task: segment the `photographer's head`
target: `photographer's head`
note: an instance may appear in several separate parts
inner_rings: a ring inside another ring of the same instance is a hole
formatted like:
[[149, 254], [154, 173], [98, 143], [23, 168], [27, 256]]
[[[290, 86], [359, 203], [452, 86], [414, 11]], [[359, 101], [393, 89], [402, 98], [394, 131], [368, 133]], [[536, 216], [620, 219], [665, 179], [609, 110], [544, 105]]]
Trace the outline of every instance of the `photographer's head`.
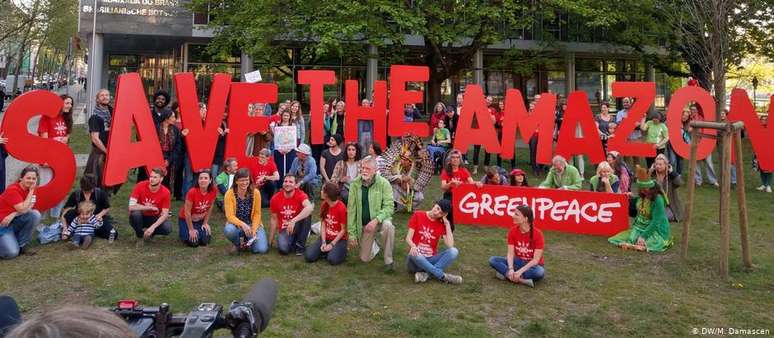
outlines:
[[137, 336], [129, 327], [127, 323], [118, 316], [108, 311], [93, 307], [83, 306], [66, 306], [61, 308], [35, 316], [25, 321], [8, 334], [7, 338], [26, 338], [55, 337], [59, 338], [108, 337], [120, 338]]

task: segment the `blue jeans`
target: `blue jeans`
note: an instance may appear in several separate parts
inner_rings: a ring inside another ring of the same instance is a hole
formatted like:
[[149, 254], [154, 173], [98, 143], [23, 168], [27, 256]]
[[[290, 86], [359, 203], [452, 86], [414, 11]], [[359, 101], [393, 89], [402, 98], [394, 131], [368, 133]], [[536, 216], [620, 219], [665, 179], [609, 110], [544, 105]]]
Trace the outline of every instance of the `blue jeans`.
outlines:
[[[489, 262], [490, 266], [498, 272], [504, 276], [507, 276], [508, 266], [506, 257], [498, 256], [491, 256]], [[523, 279], [531, 279], [535, 281], [541, 280], [545, 274], [545, 268], [541, 265], [535, 265], [523, 273], [522, 276]], [[516, 257], [514, 257], [513, 266], [516, 271], [528, 263]]]
[[32, 237], [32, 232], [39, 223], [40, 225], [41, 216], [39, 212], [33, 209], [24, 214], [18, 215], [12, 220], [5, 231], [0, 237], [0, 259], [10, 259], [19, 255], [20, 249], [27, 245], [30, 241]]
[[459, 254], [458, 248], [451, 247], [444, 250], [431, 257], [426, 257], [422, 255], [412, 256], [411, 255], [407, 256], [407, 269], [409, 273], [423, 272], [427, 272], [437, 279], [441, 280], [444, 275], [444, 270], [455, 261]]
[[278, 238], [278, 249], [281, 254], [286, 255], [295, 252], [305, 253], [306, 247], [306, 240], [310, 231], [311, 225], [311, 217], [308, 217], [296, 223], [293, 234], [288, 234], [287, 229], [279, 231]]
[[86, 239], [89, 238], [93, 239], [94, 236], [84, 235], [73, 235], [72, 239], [71, 237], [71, 242], [78, 246], [78, 247], [82, 247]]
[[192, 247], [206, 246], [210, 243], [211, 239], [211, 235], [207, 234], [206, 230], [202, 226], [204, 221], [192, 222], [194, 229], [197, 233], [197, 241], [195, 242], [190, 241], [189, 236], [189, 231], [187, 223], [185, 219], [179, 218], [179, 236], [182, 241], [186, 244]]
[[[262, 227], [257, 230], [255, 234], [256, 238], [251, 245], [249, 249], [252, 253], [268, 253], [268, 242], [265, 229]], [[241, 248], [241, 243], [242, 239], [247, 240], [243, 231], [239, 228], [233, 224], [227, 223], [224, 229], [224, 233], [228, 240], [232, 242], [237, 248]]]
[[701, 185], [703, 181], [701, 171], [701, 162], [705, 162], [705, 169], [707, 176], [708, 182], [712, 185], [717, 184], [717, 179], [712, 161], [712, 153], [708, 157], [703, 160], [697, 162], [696, 170], [694, 177], [696, 185]]
[[[347, 254], [347, 240], [340, 240], [329, 252], [325, 253], [321, 251], [322, 239], [318, 238], [312, 245], [307, 247], [304, 255], [307, 262], [315, 262], [323, 256], [332, 265], [337, 265], [342, 263], [345, 261]], [[328, 244], [332, 241], [328, 241], [326, 243]]]
[[[182, 189], [182, 193], [184, 197], [187, 193], [194, 184], [193, 179], [193, 174], [191, 165], [188, 153], [186, 152], [184, 156], [183, 162]], [[211, 177], [214, 179], [217, 175], [217, 173], [211, 172]]]

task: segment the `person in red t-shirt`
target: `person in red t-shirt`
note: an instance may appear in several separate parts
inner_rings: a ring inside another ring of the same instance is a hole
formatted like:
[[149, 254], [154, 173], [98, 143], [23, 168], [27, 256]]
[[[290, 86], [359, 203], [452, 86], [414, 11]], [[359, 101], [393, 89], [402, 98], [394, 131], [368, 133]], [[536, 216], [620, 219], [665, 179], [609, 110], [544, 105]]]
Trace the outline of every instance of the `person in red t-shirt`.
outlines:
[[345, 204], [339, 200], [341, 190], [338, 185], [332, 182], [326, 182], [322, 188], [321, 195], [322, 203], [320, 209], [320, 237], [314, 244], [307, 247], [305, 253], [305, 260], [310, 263], [317, 261], [320, 257], [324, 256], [331, 265], [337, 265], [343, 263], [347, 255], [347, 242], [348, 238], [347, 223], [347, 209]]
[[[407, 258], [407, 269], [409, 273], [414, 273], [416, 283], [426, 282], [431, 275], [438, 280], [453, 284], [461, 284], [463, 277], [443, 272], [458, 256], [458, 249], [454, 247], [454, 239], [450, 224], [446, 217], [451, 211], [451, 202], [444, 199], [438, 200], [430, 211], [415, 211], [409, 221], [406, 241], [410, 249]], [[438, 240], [443, 237], [447, 249], [437, 253]]]
[[214, 186], [212, 175], [209, 169], [205, 169], [197, 172], [194, 176], [197, 180], [197, 186], [192, 188], [186, 193], [184, 205], [179, 214], [179, 236], [182, 241], [192, 247], [203, 246], [208, 245], [211, 239], [211, 229], [209, 222], [217, 192]]
[[[62, 143], [67, 144], [69, 140], [69, 136], [72, 129], [73, 121], [72, 115], [73, 103], [73, 98], [65, 94], [59, 96], [62, 100], [63, 104], [62, 108], [57, 116], [51, 117], [43, 115], [39, 120], [38, 129], [38, 135], [43, 138], [52, 139]], [[49, 210], [49, 215], [53, 218], [59, 218], [63, 208], [65, 200], [63, 200]], [[53, 176], [52, 170], [46, 165], [42, 165], [40, 169], [41, 173], [41, 180], [45, 182], [49, 181]]]
[[[483, 185], [479, 182], [475, 182], [468, 171], [462, 165], [462, 155], [460, 151], [453, 148], [448, 154], [446, 159], [446, 163], [440, 175], [441, 182], [440, 187], [443, 192], [444, 190], [443, 198], [449, 201], [452, 201], [452, 193], [453, 189], [462, 184], [466, 183], [475, 184], [480, 188]], [[448, 221], [450, 222], [452, 231], [454, 230], [454, 223], [452, 213], [447, 216]]]
[[168, 235], [171, 231], [171, 226], [168, 220], [170, 205], [170, 191], [165, 187], [161, 185], [164, 176], [164, 172], [162, 168], [154, 168], [151, 172], [148, 180], [137, 183], [130, 196], [129, 203], [129, 223], [135, 231], [136, 237], [141, 240], [137, 244], [141, 244], [143, 239], [149, 239], [156, 235]]
[[28, 246], [32, 236], [32, 231], [40, 224], [41, 214], [36, 210], [32, 209], [36, 199], [35, 190], [38, 184], [39, 174], [38, 166], [30, 165], [21, 170], [19, 182], [11, 185], [0, 195], [0, 259], [9, 259], [14, 258], [20, 254], [34, 255], [35, 251], [31, 250]]
[[255, 186], [254, 188], [259, 190], [261, 194], [262, 204], [262, 208], [268, 207], [271, 198], [276, 191], [276, 186], [280, 176], [276, 165], [271, 155], [271, 151], [265, 148], [260, 150], [258, 157], [258, 163], [250, 168], [251, 176]]
[[306, 246], [306, 239], [309, 233], [311, 225], [311, 221], [310, 216], [314, 208], [307, 195], [300, 189], [296, 187], [297, 177], [291, 174], [288, 174], [284, 177], [282, 189], [273, 196], [270, 203], [271, 216], [270, 217], [270, 234], [269, 239], [272, 246], [273, 244], [275, 231], [278, 232], [278, 249], [281, 254], [286, 255], [294, 251], [298, 255], [304, 254]]
[[545, 273], [543, 256], [544, 250], [544, 237], [542, 231], [534, 227], [534, 218], [532, 210], [526, 205], [519, 205], [513, 215], [513, 225], [507, 234], [507, 257], [495, 256], [491, 257], [489, 261], [490, 266], [495, 269], [497, 278], [534, 287], [534, 282], [542, 279]]

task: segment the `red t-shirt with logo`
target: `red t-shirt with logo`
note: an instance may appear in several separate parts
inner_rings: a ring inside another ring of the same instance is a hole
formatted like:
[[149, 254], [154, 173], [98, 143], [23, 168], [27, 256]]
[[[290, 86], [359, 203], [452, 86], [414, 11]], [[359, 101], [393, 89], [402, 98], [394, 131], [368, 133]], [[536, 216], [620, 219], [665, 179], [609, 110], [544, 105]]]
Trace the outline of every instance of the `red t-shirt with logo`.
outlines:
[[257, 162], [249, 169], [251, 173], [252, 179], [253, 182], [257, 182], [257, 178], [260, 176], [271, 176], [273, 173], [278, 171], [277, 167], [272, 159], [267, 159], [266, 164], [261, 164]]
[[[517, 257], [526, 263], [534, 258], [534, 251], [537, 249], [544, 249], [544, 237], [542, 231], [534, 226], [533, 229], [532, 240], [530, 240], [530, 232], [522, 233], [518, 226], [514, 226], [509, 231], [507, 237], [508, 245], [513, 245], [514, 247], [515, 256]], [[544, 265], [544, 257], [540, 258], [539, 265]]]
[[471, 176], [469, 172], [463, 167], [459, 167], [457, 171], [452, 172], [451, 175], [444, 169], [441, 173], [440, 177], [442, 181], [450, 182], [454, 177], [462, 183], [466, 183]]
[[24, 188], [18, 182], [7, 187], [5, 191], [0, 196], [0, 221], [6, 217], [17, 210], [13, 206], [21, 203], [25, 200], [29, 192], [30, 191]]
[[442, 219], [436, 220], [432, 220], [425, 211], [415, 211], [409, 221], [409, 228], [414, 230], [412, 241], [417, 247], [420, 254], [426, 257], [434, 256], [437, 252], [437, 245], [440, 238], [446, 234], [446, 229]]
[[170, 193], [166, 186], [160, 185], [158, 190], [153, 193], [150, 189], [149, 181], [146, 180], [141, 182], [136, 185], [129, 198], [136, 200], [137, 204], [156, 207], [158, 211], [147, 210], [142, 212], [144, 216], [159, 216], [161, 213], [161, 209], [170, 209]]
[[38, 127], [38, 134], [47, 133], [49, 139], [50, 138], [56, 140], [63, 143], [65, 137], [68, 136], [68, 131], [67, 126], [64, 119], [61, 115], [55, 117], [41, 116]]
[[348, 233], [343, 228], [347, 221], [347, 209], [345, 204], [341, 201], [337, 201], [334, 205], [329, 207], [327, 213], [324, 218], [323, 223], [325, 231], [326, 240], [331, 241], [336, 238], [340, 231], [344, 231], [344, 235], [342, 236], [342, 240], [348, 240]]
[[[191, 215], [193, 220], [198, 221], [203, 219], [207, 214], [212, 206], [217, 194], [217, 189], [209, 189], [204, 195], [199, 187], [193, 187], [187, 192], [185, 200], [192, 202]], [[185, 208], [184, 206], [180, 208], [179, 217], [181, 219], [186, 219], [185, 212]]]
[[286, 197], [284, 191], [279, 191], [271, 198], [270, 207], [271, 212], [276, 215], [280, 224], [280, 231], [285, 230], [286, 226], [285, 222], [297, 216], [303, 209], [303, 201], [308, 199], [308, 197], [304, 192], [299, 189], [295, 189], [290, 197]]

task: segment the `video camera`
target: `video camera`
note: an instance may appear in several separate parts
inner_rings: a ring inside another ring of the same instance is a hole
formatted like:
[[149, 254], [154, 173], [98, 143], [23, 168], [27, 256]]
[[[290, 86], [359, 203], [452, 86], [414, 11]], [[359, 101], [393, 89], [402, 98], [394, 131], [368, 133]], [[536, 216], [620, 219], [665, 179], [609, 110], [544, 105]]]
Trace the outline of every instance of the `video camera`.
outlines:
[[215, 330], [222, 329], [229, 329], [234, 337], [246, 338], [255, 337], [267, 327], [275, 304], [277, 293], [277, 284], [273, 280], [263, 279], [254, 285], [249, 293], [241, 302], [233, 301], [227, 309], [217, 303], [202, 303], [191, 312], [180, 314], [172, 314], [169, 304], [163, 303], [159, 306], [143, 306], [134, 300], [120, 300], [116, 307], [109, 309], [126, 320], [132, 330], [142, 338], [185, 337], [189, 338], [212, 337]]

